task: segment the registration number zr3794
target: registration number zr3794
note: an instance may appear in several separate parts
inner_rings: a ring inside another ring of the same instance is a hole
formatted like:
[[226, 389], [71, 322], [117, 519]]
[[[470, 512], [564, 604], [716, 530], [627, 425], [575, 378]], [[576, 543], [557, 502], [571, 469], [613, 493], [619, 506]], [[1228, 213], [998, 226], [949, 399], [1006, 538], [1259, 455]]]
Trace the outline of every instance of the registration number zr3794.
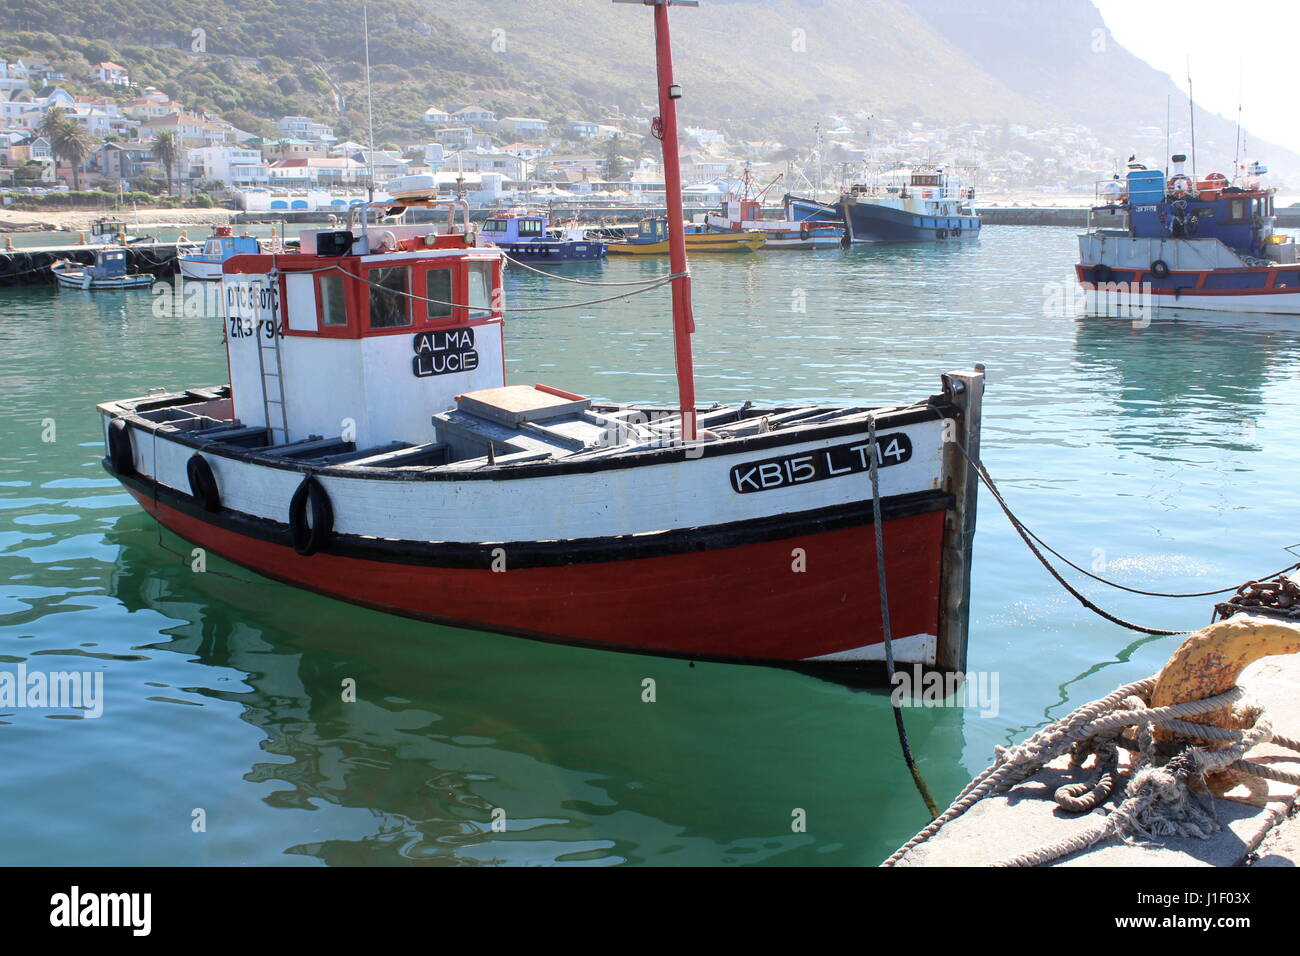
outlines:
[[[863, 439], [856, 442], [832, 446], [828, 448], [735, 465], [730, 469], [730, 479], [733, 490], [742, 494], [774, 489], [868, 471], [870, 467], [870, 441]], [[912, 455], [912, 444], [905, 432], [877, 436], [878, 467], [887, 467], [908, 461]]]

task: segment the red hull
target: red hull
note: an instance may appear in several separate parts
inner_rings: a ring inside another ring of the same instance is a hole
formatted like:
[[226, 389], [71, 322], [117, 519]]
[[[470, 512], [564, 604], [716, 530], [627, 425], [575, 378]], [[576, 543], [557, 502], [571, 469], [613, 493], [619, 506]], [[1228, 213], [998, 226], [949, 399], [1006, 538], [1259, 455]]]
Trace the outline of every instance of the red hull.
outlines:
[[[319, 553], [304, 558], [291, 548], [222, 529], [131, 490], [142, 507], [175, 533], [221, 556], [273, 578], [349, 602], [424, 619], [520, 635], [608, 648], [718, 659], [795, 661], [883, 642], [872, 526], [864, 526], [714, 550], [596, 563], [495, 571], [400, 564]], [[884, 526], [893, 637], [938, 633], [941, 556], [945, 514], [942, 510], [890, 519]], [[804, 550], [806, 571], [794, 571], [796, 547]]]

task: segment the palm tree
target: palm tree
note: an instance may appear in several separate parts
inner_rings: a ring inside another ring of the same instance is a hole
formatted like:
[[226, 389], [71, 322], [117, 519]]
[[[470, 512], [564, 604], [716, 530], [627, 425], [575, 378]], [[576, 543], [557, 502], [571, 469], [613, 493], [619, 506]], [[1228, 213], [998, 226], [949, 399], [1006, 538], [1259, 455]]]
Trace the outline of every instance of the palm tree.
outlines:
[[98, 140], [74, 120], [70, 118], [59, 117], [51, 127], [48, 133], [44, 132], [45, 118], [42, 122], [43, 135], [47, 135], [50, 139], [51, 151], [56, 159], [68, 162], [71, 168], [73, 180], [72, 186], [74, 190], [80, 189], [79, 170], [81, 165], [96, 147]]
[[165, 131], [157, 133], [151, 155], [163, 166], [167, 182], [168, 193], [172, 193], [174, 170], [179, 152], [179, 143], [175, 133]]

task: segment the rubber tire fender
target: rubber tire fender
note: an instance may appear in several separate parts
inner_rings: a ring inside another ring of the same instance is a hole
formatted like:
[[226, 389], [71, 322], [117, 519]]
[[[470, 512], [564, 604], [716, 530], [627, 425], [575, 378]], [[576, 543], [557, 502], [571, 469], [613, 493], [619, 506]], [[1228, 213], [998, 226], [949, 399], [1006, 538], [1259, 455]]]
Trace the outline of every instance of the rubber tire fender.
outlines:
[[1092, 267], [1089, 273], [1089, 277], [1092, 284], [1097, 285], [1105, 284], [1111, 280], [1113, 273], [1110, 267], [1102, 263], [1098, 263]]
[[1168, 277], [1170, 273], [1170, 269], [1167, 263], [1161, 259], [1156, 259], [1150, 265], [1150, 270], [1153, 276], [1158, 279], [1164, 279]]
[[[324, 548], [333, 532], [333, 510], [328, 494], [314, 475], [307, 475], [295, 491], [289, 506], [289, 524], [293, 548], [300, 555], [309, 556]], [[307, 511], [310, 503], [313, 520], [308, 526]]]
[[119, 476], [129, 476], [135, 474], [133, 447], [128, 425], [124, 418], [115, 418], [108, 426], [108, 460], [115, 474]]
[[202, 455], [195, 453], [187, 462], [186, 469], [192, 495], [198, 500], [206, 512], [215, 513], [221, 511], [221, 498], [216, 479], [210, 464]]

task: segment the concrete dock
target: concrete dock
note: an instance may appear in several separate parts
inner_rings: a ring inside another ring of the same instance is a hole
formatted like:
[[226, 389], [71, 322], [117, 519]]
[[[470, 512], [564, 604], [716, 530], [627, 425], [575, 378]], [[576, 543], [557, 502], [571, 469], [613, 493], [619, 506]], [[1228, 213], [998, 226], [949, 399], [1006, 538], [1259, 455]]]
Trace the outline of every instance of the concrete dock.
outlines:
[[[47, 284], [56, 282], [50, 267], [57, 260], [72, 260], [86, 265], [93, 264], [95, 251], [106, 248], [102, 245], [78, 245], [0, 249], [0, 287]], [[129, 270], [164, 277], [173, 275], [177, 270], [177, 259], [182, 252], [178, 242], [140, 242], [126, 246]]]
[[[1300, 786], [1259, 779], [1251, 790], [1242, 784], [1219, 798], [1206, 797], [1223, 829], [1207, 838], [1166, 838], [1157, 843], [1126, 842], [1114, 837], [1048, 865], [1068, 867], [1181, 867], [1296, 866], [1300, 861]], [[1114, 800], [1089, 813], [1073, 814], [1061, 809], [1052, 798], [1057, 788], [1070, 782], [1091, 780], [1094, 773], [1068, 770], [1068, 757], [1062, 757], [1007, 792], [984, 799], [942, 827], [935, 835], [906, 854], [897, 866], [988, 866], [1070, 837], [1096, 824], [1099, 816], [1113, 810]], [[1300, 737], [1300, 656], [1265, 657], [1246, 668], [1239, 681], [1250, 700], [1263, 705], [1276, 733], [1293, 738]], [[1268, 743], [1252, 749], [1247, 758], [1294, 772], [1300, 769], [1300, 755]]]

